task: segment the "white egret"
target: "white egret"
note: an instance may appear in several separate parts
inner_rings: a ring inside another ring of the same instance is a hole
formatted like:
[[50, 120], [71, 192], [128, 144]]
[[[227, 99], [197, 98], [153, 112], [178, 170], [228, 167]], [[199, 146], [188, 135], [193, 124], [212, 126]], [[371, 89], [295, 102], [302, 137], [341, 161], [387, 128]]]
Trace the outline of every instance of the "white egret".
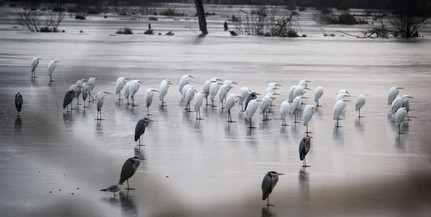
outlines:
[[31, 64], [31, 76], [32, 80], [34, 78], [36, 78], [35, 71], [38, 65], [40, 60], [42, 59], [38, 57], [36, 57], [32, 59]]
[[212, 107], [216, 107], [216, 104], [215, 106], [214, 101], [219, 89], [219, 84], [216, 82], [210, 84], [209, 95], [212, 105]]
[[124, 88], [124, 96], [127, 101], [127, 106], [129, 103], [130, 90], [130, 86], [133, 82], [133, 80], [130, 80], [126, 82], [126, 85], [125, 83], [123, 90]]
[[208, 105], [208, 97], [210, 94], [210, 85], [213, 83], [221, 82], [222, 80], [218, 78], [214, 77], [210, 79], [209, 80], [205, 81], [203, 86], [202, 93], [203, 93], [206, 100], [206, 105]]
[[122, 185], [120, 184], [116, 184], [112, 185], [107, 187], [108, 188], [102, 189], [99, 191], [103, 191], [107, 192], [106, 191], [114, 193], [114, 197], [118, 196], [116, 195], [116, 191], [117, 192], [121, 190]]
[[166, 105], [165, 104], [165, 103], [164, 99], [168, 91], [169, 87], [169, 85], [173, 85], [173, 84], [169, 79], [165, 79], [160, 82], [159, 93], [159, 99], [160, 101], [162, 106]]
[[388, 105], [392, 105], [393, 100], [397, 97], [398, 94], [400, 89], [403, 89], [403, 87], [394, 86], [389, 89], [388, 94], [387, 101], [388, 99]]
[[[68, 90], [65, 95], [64, 97], [63, 104], [63, 110], [65, 107], [66, 109], [68, 105], [71, 104], [73, 99], [75, 95], [73, 88], [72, 90]], [[69, 111], [67, 108], [67, 112]]]
[[136, 125], [135, 128], [134, 140], [135, 142], [139, 140], [138, 146], [140, 147], [141, 145], [140, 138], [145, 132], [146, 127], [149, 125], [150, 121], [147, 117], [144, 118], [139, 120]]
[[106, 94], [110, 94], [109, 92], [103, 91], [99, 91], [96, 95], [97, 114], [96, 120], [105, 120], [101, 118], [103, 117], [102, 116], [101, 109], [104, 103], [104, 99], [106, 95]]
[[345, 100], [338, 100], [335, 104], [333, 110], [333, 119], [336, 120], [337, 120], [336, 125], [336, 127], [342, 127], [339, 124], [339, 120], [341, 119], [340, 115], [341, 116], [344, 110], [344, 109], [346, 106]]
[[79, 97], [82, 91], [84, 83], [85, 83], [85, 79], [81, 79], [77, 81], [74, 86], [75, 96], [77, 99], [77, 105], [80, 105], [79, 101]]
[[282, 126], [288, 126], [286, 120], [287, 115], [289, 112], [290, 102], [289, 104], [288, 100], [286, 100], [282, 102], [280, 106], [280, 117], [282, 121]]
[[270, 82], [269, 84], [268, 82], [267, 88], [270, 88], [274, 90], [279, 89], [280, 86], [283, 86], [279, 84], [274, 82]]
[[231, 94], [227, 97], [226, 102], [226, 107], [225, 107], [228, 117], [227, 123], [228, 122], [233, 122], [231, 115], [231, 110], [235, 104], [236, 103], [237, 103], [240, 98], [241, 97], [235, 94]]
[[279, 179], [278, 175], [284, 175], [283, 173], [279, 173], [274, 171], [270, 171], [264, 176], [261, 187], [262, 191], [262, 200], [267, 200], [267, 206], [273, 206], [273, 204], [270, 204], [269, 199], [269, 197], [273, 190]]
[[265, 121], [269, 120], [268, 116], [268, 112], [270, 108], [271, 103], [273, 96], [272, 98], [271, 94], [268, 94], [263, 97], [259, 108], [259, 114], [262, 114], [262, 120]]
[[146, 92], [144, 96], [144, 103], [147, 109], [147, 115], [150, 115], [149, 110], [150, 106], [151, 106], [154, 94], [154, 92], [158, 92], [159, 91], [153, 88], [148, 88], [146, 91]]
[[97, 78], [95, 77], [90, 77], [87, 82], [87, 85], [89, 85], [88, 88], [88, 94], [92, 100], [93, 101], [95, 101], [94, 97], [91, 95], [91, 91], [92, 91], [96, 84]]
[[60, 62], [57, 60], [53, 60], [49, 62], [48, 67], [48, 74], [50, 77], [50, 82], [52, 82], [55, 80], [52, 80], [52, 75], [54, 71], [57, 66], [57, 62]]
[[124, 87], [126, 83], [127, 79], [126, 77], [119, 77], [116, 82], [115, 90], [115, 94], [118, 94], [118, 99], [120, 102], [121, 98], [121, 91]]
[[122, 185], [125, 182], [123, 181], [127, 181], [127, 186], [126, 190], [134, 190], [134, 188], [130, 188], [129, 186], [129, 182], [128, 180], [134, 175], [138, 168], [140, 164], [140, 160], [139, 157], [136, 156], [128, 159], [127, 159], [123, 165], [120, 176], [119, 183], [120, 184]]
[[[84, 108], [86, 108], [85, 103], [85, 101], [89, 95], [91, 90], [94, 88], [94, 85], [87, 82], [84, 82], [83, 85], [82, 90], [81, 90], [83, 98], [84, 104]], [[88, 98], [88, 103], [90, 106], [90, 98]]]
[[187, 74], [183, 75], [180, 79], [179, 84], [179, 89], [178, 89], [181, 94], [182, 92], [182, 90], [185, 85], [190, 83], [191, 79], [192, 77], [193, 79], [193, 76], [189, 74]]
[[244, 103], [247, 97], [251, 91], [248, 87], [241, 87], [240, 90], [239, 96], [240, 98], [238, 100], [238, 104], [241, 105], [241, 112], [244, 112]]
[[251, 100], [250, 100], [246, 108], [245, 115], [245, 119], [249, 121], [249, 128], [253, 128], [252, 123], [252, 118], [255, 113], [257, 110], [259, 106], [258, 100], [257, 99], [253, 99]]
[[316, 108], [312, 105], [308, 105], [306, 106], [305, 107], [303, 113], [302, 119], [303, 121], [303, 125], [306, 126], [306, 132], [305, 132], [308, 136], [308, 133], [312, 133], [308, 131], [308, 124], [311, 119], [312, 118]]
[[293, 96], [294, 98], [298, 96], [303, 96], [306, 92], [306, 90], [311, 90], [307, 87], [301, 86], [302, 85], [297, 85], [294, 91], [294, 95]]
[[298, 82], [298, 86], [302, 86], [306, 88], [307, 88], [308, 84], [308, 83], [312, 82], [308, 80], [301, 80]]
[[295, 116], [294, 124], [295, 123], [300, 123], [297, 120], [297, 118], [298, 112], [302, 110], [303, 98], [303, 96], [296, 96], [290, 106], [290, 115]]
[[409, 121], [409, 119], [408, 114], [410, 110], [409, 101], [410, 98], [415, 98], [413, 97], [408, 95], [404, 95], [401, 97], [403, 104], [402, 108], [403, 107], [405, 107], [407, 111], [407, 121]]
[[227, 90], [228, 92], [232, 89], [234, 84], [237, 85], [238, 85], [238, 83], [234, 81], [230, 80], [225, 80], [223, 83], [223, 85], [226, 85], [228, 89]]
[[347, 90], [343, 89], [340, 89], [337, 94], [345, 94], [350, 96], [350, 94]]
[[290, 103], [292, 103], [295, 97], [294, 98], [295, 93], [296, 85], [292, 85], [289, 90], [288, 101]]
[[181, 93], [182, 95], [181, 102], [184, 102], [185, 94], [186, 96], [187, 90], [192, 86], [189, 84], [187, 84], [183, 86]]
[[307, 134], [301, 141], [299, 145], [299, 152], [300, 160], [303, 161], [303, 167], [311, 167], [308, 165], [306, 165], [306, 156], [310, 149], [311, 137], [310, 138]]
[[19, 92], [15, 94], [15, 106], [18, 113], [17, 116], [20, 116], [20, 112], [22, 109], [23, 102], [23, 98], [21, 94], [19, 93], [21, 92]]
[[316, 87], [314, 95], [314, 100], [316, 103], [316, 107], [321, 107], [320, 103], [319, 105], [319, 100], [322, 96], [324, 92], [323, 91], [323, 87], [319, 86], [317, 87]]
[[223, 85], [220, 86], [218, 93], [219, 98], [219, 102], [222, 104], [221, 108], [223, 111], [224, 107], [224, 100], [226, 99], [229, 89], [228, 85], [223, 84]]
[[129, 93], [130, 97], [132, 100], [132, 106], [136, 106], [135, 103], [134, 97], [135, 95], [138, 91], [140, 87], [140, 83], [141, 84], [143, 83], [139, 80], [134, 80], [130, 83], [129, 88]]
[[407, 109], [405, 107], [401, 107], [403, 108], [399, 108], [396, 112], [395, 115], [395, 119], [396, 125], [398, 128], [398, 134], [402, 134], [401, 131], [401, 124], [405, 119], [407, 115]]
[[184, 99], [185, 105], [185, 110], [190, 112], [191, 111], [190, 104], [194, 97], [196, 91], [194, 87], [193, 86], [189, 86], [191, 87], [187, 89]]
[[194, 101], [194, 110], [196, 113], [196, 120], [203, 120], [203, 118], [201, 118], [200, 109], [203, 103], [203, 101], [205, 93], [203, 92], [199, 92], [195, 94]]
[[358, 118], [364, 117], [360, 115], [361, 108], [365, 105], [366, 102], [365, 95], [361, 95], [363, 94], [359, 95], [358, 95], [355, 101], [355, 111], [358, 111]]
[[391, 113], [394, 114], [395, 114], [398, 109], [402, 107], [403, 107], [403, 102], [402, 98], [398, 96], [399, 97], [397, 97], [392, 101], [391, 108]]

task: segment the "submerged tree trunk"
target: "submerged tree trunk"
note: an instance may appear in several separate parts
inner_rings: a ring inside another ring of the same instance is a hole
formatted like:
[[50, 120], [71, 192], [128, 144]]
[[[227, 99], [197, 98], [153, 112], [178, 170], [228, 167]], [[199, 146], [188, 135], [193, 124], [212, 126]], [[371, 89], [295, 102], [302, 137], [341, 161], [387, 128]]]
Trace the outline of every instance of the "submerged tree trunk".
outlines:
[[202, 0], [194, 0], [195, 5], [196, 7], [199, 24], [200, 31], [202, 32], [202, 35], [204, 35], [208, 34], [207, 25], [206, 20], [205, 13], [203, 5]]

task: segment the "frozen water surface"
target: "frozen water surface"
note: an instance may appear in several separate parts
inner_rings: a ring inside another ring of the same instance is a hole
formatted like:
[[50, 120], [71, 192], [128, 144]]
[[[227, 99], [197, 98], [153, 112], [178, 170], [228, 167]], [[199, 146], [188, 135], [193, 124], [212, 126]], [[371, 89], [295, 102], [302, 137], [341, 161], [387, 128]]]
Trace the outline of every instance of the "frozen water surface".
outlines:
[[[324, 37], [316, 24], [304, 17], [303, 32], [308, 38], [265, 38], [244, 36], [232, 37], [222, 30], [223, 16], [209, 18], [210, 35], [198, 38], [196, 18], [162, 19], [151, 24], [157, 32], [175, 31], [175, 36], [142, 35], [148, 24], [147, 19], [131, 20], [126, 17], [109, 16], [107, 20], [96, 16], [81, 22], [67, 18], [62, 26], [67, 33], [50, 34], [32, 33], [12, 28], [15, 22], [10, 9], [4, 6], [1, 10], [0, 59], [0, 112], [2, 119], [0, 123], [0, 209], [3, 216], [405, 216], [428, 216], [431, 211], [430, 125], [431, 83], [430, 58], [431, 44], [429, 31], [424, 32], [425, 37], [408, 41], [359, 39], [345, 36]], [[185, 112], [178, 91], [178, 78], [187, 73], [194, 76], [191, 83], [200, 92], [205, 80], [215, 77], [233, 80], [240, 83], [230, 91], [236, 94], [243, 85], [263, 94], [269, 81], [281, 84], [269, 121], [263, 122], [257, 113], [252, 120], [256, 128], [250, 130], [238, 105], [232, 111], [234, 123], [229, 124], [221, 106], [202, 108], [203, 121], [195, 121], [195, 113]], [[321, 103], [309, 125], [313, 137], [307, 162], [311, 167], [302, 169], [297, 146], [304, 135], [305, 127], [288, 118], [288, 126], [282, 128], [278, 110], [279, 106], [287, 97], [289, 88], [302, 79], [311, 80], [304, 102], [311, 105], [314, 89], [318, 86], [325, 88]], [[128, 106], [115, 95], [107, 95], [101, 112], [105, 120], [96, 121], [96, 106], [92, 103], [88, 109], [75, 105], [71, 113], [62, 110], [63, 97], [69, 86], [79, 79], [98, 78], [92, 95], [102, 90], [114, 93], [115, 82], [120, 75], [143, 82], [136, 96], [137, 107]], [[174, 82], [167, 95], [167, 107], [161, 107], [156, 93], [150, 111], [152, 121], [142, 137], [143, 146], [138, 152], [133, 138], [135, 125], [146, 113], [142, 95], [148, 87], [158, 88], [160, 80], [167, 78]], [[411, 120], [402, 124], [403, 134], [398, 135], [386, 101], [387, 91], [392, 86], [403, 86], [400, 95], [411, 94]], [[127, 192], [121, 189], [119, 198], [99, 190], [117, 182], [123, 162], [135, 154], [144, 159], [130, 183], [136, 190]], [[261, 180], [270, 169], [284, 173], [270, 197], [275, 206], [267, 209], [261, 198]], [[340, 123], [342, 127], [337, 129], [331, 115], [335, 96], [339, 89], [347, 89], [352, 96]], [[365, 117], [358, 120], [353, 101], [360, 94], [365, 94], [367, 101], [361, 112]], [[25, 99], [21, 116], [17, 118], [13, 101], [15, 92], [20, 92]], [[60, 60], [51, 85], [47, 74], [47, 63], [53, 59]], [[35, 81], [30, 79], [30, 59], [37, 56], [43, 58], [37, 68]], [[112, 35], [118, 28], [131, 27], [135, 35]], [[347, 27], [344, 31], [360, 31], [362, 27]], [[334, 30], [345, 27], [331, 26]]]

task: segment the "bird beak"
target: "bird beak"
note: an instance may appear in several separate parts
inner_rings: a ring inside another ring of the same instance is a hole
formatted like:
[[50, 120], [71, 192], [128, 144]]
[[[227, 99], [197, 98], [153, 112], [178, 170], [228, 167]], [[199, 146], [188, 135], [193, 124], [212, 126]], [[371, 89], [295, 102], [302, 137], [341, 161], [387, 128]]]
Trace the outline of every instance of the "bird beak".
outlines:
[[261, 102], [261, 100], [260, 99], [256, 99], [257, 102]]
[[255, 92], [256, 95], [262, 95], [260, 94]]
[[278, 87], [283, 86], [280, 84], [276, 83], [275, 86]]
[[305, 80], [305, 82], [310, 83], [312, 82], [309, 80]]
[[139, 79], [138, 83], [143, 84]]
[[308, 97], [303, 96], [300, 98], [304, 99], [308, 99]]
[[168, 81], [168, 84], [173, 85], [175, 85], [170, 81]]
[[217, 78], [216, 77], [216, 81], [220, 81], [220, 82], [224, 80]]
[[112, 94], [109, 92], [103, 92], [106, 94]]
[[402, 87], [397, 87], [397, 89], [405, 89]]
[[286, 175], [283, 173], [278, 173], [277, 171], [277, 175]]
[[342, 100], [345, 102], [350, 102], [350, 100], [344, 99]]
[[238, 83], [234, 81], [233, 80], [232, 84], [238, 85]]
[[189, 76], [189, 77], [194, 78], [194, 76], [190, 75]]
[[412, 96], [406, 96], [409, 98], [415, 98]]
[[151, 91], [156, 92], [160, 92], [158, 90], [154, 89]]
[[304, 89], [308, 90], [312, 90], [310, 88], [307, 87]]
[[281, 94], [275, 93], [272, 94], [275, 95], [279, 95]]

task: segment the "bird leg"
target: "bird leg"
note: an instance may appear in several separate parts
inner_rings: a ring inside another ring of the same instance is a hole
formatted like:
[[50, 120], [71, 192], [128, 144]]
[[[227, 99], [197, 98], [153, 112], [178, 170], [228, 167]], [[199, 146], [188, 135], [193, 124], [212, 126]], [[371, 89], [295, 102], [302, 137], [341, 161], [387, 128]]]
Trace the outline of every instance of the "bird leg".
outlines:
[[54, 82], [54, 80], [52, 80], [52, 75], [50, 75], [50, 82]]
[[129, 182], [127, 178], [126, 182], [127, 180], [127, 186], [126, 190], [129, 190], [127, 191], [131, 190], [135, 190], [135, 188], [130, 188], [129, 186]]
[[269, 207], [270, 206], [274, 206], [274, 204], [270, 204], [269, 200], [269, 196], [268, 195], [267, 202], [267, 206]]
[[303, 162], [303, 166], [301, 166], [305, 168], [308, 167], [312, 167], [308, 165], [306, 165], [306, 158], [304, 158]]

